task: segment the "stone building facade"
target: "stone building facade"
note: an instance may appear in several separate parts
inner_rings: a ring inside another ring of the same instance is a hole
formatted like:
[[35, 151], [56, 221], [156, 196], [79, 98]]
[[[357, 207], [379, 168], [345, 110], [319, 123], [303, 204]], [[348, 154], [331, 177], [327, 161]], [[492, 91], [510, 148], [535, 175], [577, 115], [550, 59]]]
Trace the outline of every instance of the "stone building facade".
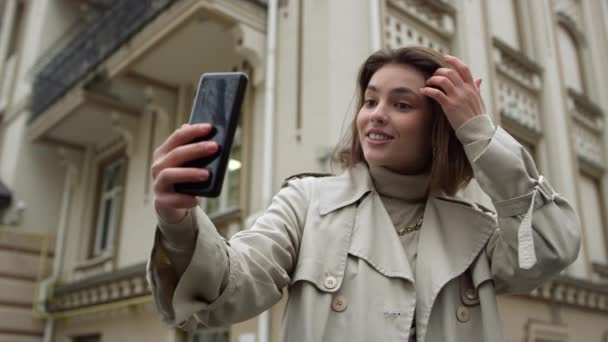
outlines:
[[[163, 326], [155, 315], [143, 269], [152, 243], [155, 220], [152, 207], [152, 181], [149, 171], [155, 146], [188, 119], [197, 81], [203, 72], [244, 70], [251, 76], [222, 197], [201, 202], [223, 234], [229, 236], [246, 227], [261, 213], [286, 176], [305, 171], [330, 172], [332, 152], [352, 120], [357, 67], [374, 49], [420, 44], [461, 57], [483, 81], [482, 91], [490, 117], [519, 140], [534, 155], [540, 170], [579, 211], [583, 225], [583, 247], [576, 263], [557, 278], [528, 295], [499, 297], [507, 341], [608, 341], [608, 195], [606, 117], [608, 110], [608, 0], [235, 0], [5, 0], [0, 3], [0, 215], [0, 341], [241, 341], [277, 341], [284, 301], [255, 319], [228, 327], [204, 330], [188, 334]], [[492, 205], [474, 183], [463, 192], [472, 199]]]

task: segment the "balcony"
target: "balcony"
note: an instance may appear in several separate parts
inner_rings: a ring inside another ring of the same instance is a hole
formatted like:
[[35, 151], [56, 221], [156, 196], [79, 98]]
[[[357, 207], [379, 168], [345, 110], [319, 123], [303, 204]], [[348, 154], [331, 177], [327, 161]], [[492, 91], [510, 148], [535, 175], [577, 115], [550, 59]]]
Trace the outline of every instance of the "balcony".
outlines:
[[32, 111], [30, 121], [33, 121], [64, 95], [77, 83], [88, 77], [94, 76], [94, 70], [115, 51], [125, 43], [166, 8], [174, 2], [174, 0], [141, 0], [135, 1], [121, 0], [104, 1], [108, 8], [99, 13], [98, 17], [93, 20], [75, 37], [62, 49], [36, 74], [33, 86]]
[[579, 162], [584, 169], [591, 174], [601, 176], [605, 168], [605, 161], [603, 155], [603, 134], [605, 122], [604, 115], [601, 108], [590, 100], [586, 95], [579, 93], [573, 89], [568, 89], [568, 99], [567, 104], [574, 124], [572, 132], [575, 149]]
[[493, 41], [493, 53], [496, 72], [498, 96], [497, 111], [501, 114], [502, 125], [506, 127], [512, 132], [516, 132], [518, 136], [532, 143], [537, 142], [542, 132], [541, 117], [540, 113], [541, 103], [540, 95], [542, 84], [543, 68], [519, 51], [511, 47], [506, 43], [495, 37]]

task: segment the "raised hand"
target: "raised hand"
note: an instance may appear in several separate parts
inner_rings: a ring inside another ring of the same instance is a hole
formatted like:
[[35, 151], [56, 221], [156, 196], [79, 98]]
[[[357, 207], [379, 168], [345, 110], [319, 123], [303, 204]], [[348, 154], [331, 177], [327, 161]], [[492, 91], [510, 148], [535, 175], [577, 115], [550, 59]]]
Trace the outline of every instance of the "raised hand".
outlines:
[[451, 125], [455, 130], [471, 118], [484, 114], [485, 108], [481, 96], [480, 89], [481, 79], [474, 80], [468, 66], [459, 59], [452, 56], [446, 56], [446, 60], [453, 68], [440, 68], [436, 70], [432, 77], [427, 80], [426, 87], [420, 89], [421, 94], [432, 98], [438, 102], [442, 107]]
[[214, 141], [206, 141], [191, 143], [194, 139], [208, 135], [212, 130], [212, 126], [208, 124], [185, 124], [176, 130], [155, 150], [151, 170], [154, 181], [154, 206], [161, 219], [168, 223], [175, 223], [180, 221], [186, 214], [189, 209], [198, 205], [198, 197], [175, 192], [174, 184], [185, 182], [201, 182], [207, 180], [209, 174], [206, 169], [186, 167], [182, 167], [186, 162], [215, 154], [219, 147]]

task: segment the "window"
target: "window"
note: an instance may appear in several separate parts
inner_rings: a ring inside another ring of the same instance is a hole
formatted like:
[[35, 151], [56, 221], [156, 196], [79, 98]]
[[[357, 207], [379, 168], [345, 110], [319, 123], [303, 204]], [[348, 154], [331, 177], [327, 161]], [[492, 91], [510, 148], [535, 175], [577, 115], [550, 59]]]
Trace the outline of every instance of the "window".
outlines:
[[96, 257], [104, 255], [111, 251], [112, 242], [114, 237], [114, 233], [119, 222], [119, 218], [121, 210], [122, 195], [124, 188], [124, 177], [126, 165], [126, 159], [123, 156], [110, 162], [102, 166], [100, 172], [100, 188], [97, 201], [98, 202], [93, 244], [92, 256]]
[[604, 202], [601, 195], [600, 185], [598, 181], [594, 178], [585, 174], [581, 173], [579, 180], [579, 189], [581, 201], [581, 208], [580, 210], [581, 220], [584, 227], [586, 247], [590, 263], [595, 263], [605, 265], [608, 260], [606, 246], [605, 222], [603, 206]]
[[582, 76], [582, 72], [579, 53], [579, 47], [573, 35], [563, 25], [559, 25], [557, 29], [558, 46], [561, 59], [561, 67], [564, 77], [565, 86], [574, 90], [580, 94], [584, 93], [584, 88]]
[[219, 197], [215, 198], [206, 198], [201, 206], [207, 214], [212, 214], [223, 213], [241, 207], [241, 184], [243, 155], [242, 146], [242, 130], [240, 126], [236, 130], [235, 136], [231, 150], [230, 158], [223, 184], [222, 191]]
[[189, 334], [188, 338], [188, 342], [230, 342], [230, 336], [229, 329], [225, 327], [219, 328], [209, 328], [205, 329], [197, 330]]
[[492, 25], [492, 31], [493, 35], [514, 49], [521, 50], [521, 41], [518, 17], [518, 0], [492, 0], [490, 3], [490, 13]]
[[99, 334], [95, 334], [93, 335], [89, 335], [77, 336], [72, 338], [72, 342], [100, 342], [101, 340], [101, 335]]

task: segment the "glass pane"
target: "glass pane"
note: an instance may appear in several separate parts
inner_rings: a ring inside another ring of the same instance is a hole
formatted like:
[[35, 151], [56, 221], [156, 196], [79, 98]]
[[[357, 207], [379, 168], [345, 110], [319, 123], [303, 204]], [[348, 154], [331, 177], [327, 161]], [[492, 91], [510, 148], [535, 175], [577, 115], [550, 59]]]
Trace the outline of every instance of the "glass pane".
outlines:
[[581, 174], [579, 181], [579, 188], [581, 196], [581, 200], [582, 204], [580, 213], [582, 217], [583, 228], [587, 242], [587, 249], [589, 261], [604, 264], [608, 263], [607, 255], [604, 219], [603, 218], [602, 201], [599, 184], [595, 179]]
[[102, 226], [98, 228], [101, 229], [99, 248], [102, 251], [106, 249], [107, 245], [110, 225], [110, 221], [112, 212], [112, 198], [104, 200], [103, 211], [104, 209], [103, 216]]
[[217, 198], [205, 198], [203, 208], [206, 213], [209, 214], [215, 213], [219, 211], [219, 197]]
[[98, 255], [107, 250], [110, 244], [111, 234], [116, 224], [116, 217], [118, 209], [119, 197], [122, 194], [120, 190], [123, 186], [123, 171], [126, 161], [122, 158], [105, 165], [101, 170], [102, 184], [102, 188], [98, 198], [99, 207], [97, 213], [97, 223], [95, 230], [94, 255]]
[[228, 173], [229, 181], [229, 186], [227, 190], [226, 188], [228, 199], [228, 207], [231, 208], [240, 207], [240, 197], [241, 175], [242, 164], [241, 151], [241, 146], [234, 146], [232, 150]]
[[202, 205], [203, 210], [208, 214], [212, 214], [234, 208], [238, 208], [240, 205], [240, 187], [241, 183], [242, 151], [241, 143], [242, 139], [242, 131], [239, 126], [236, 131], [235, 136], [231, 150], [230, 158], [225, 177], [224, 182], [220, 196], [216, 198], [206, 198]]

